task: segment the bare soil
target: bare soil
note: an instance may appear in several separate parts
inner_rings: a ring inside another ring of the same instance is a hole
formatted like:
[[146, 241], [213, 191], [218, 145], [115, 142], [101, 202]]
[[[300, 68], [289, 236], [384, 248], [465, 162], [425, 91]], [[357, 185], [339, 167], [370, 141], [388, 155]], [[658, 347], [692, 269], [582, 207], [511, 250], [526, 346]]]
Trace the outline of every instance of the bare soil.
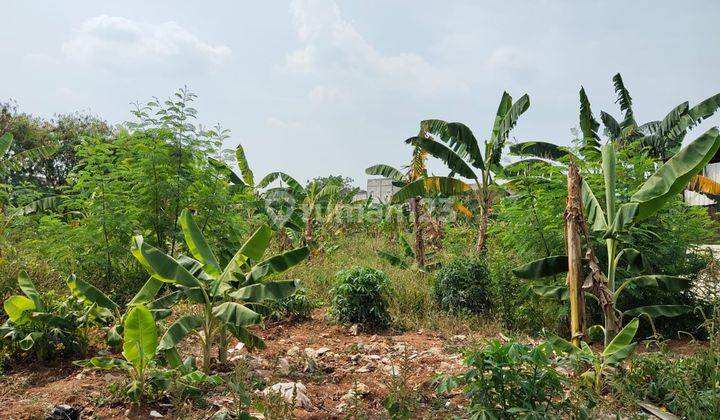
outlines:
[[[282, 382], [301, 382], [304, 386], [312, 407], [296, 407], [293, 412], [297, 418], [308, 419], [344, 418], [351, 413], [365, 414], [369, 418], [386, 418], [386, 410], [381, 403], [390, 392], [392, 372], [399, 373], [404, 377], [407, 388], [417, 399], [413, 418], [442, 418], [462, 413], [463, 400], [459, 397], [448, 399], [435, 397], [433, 381], [439, 374], [456, 374], [462, 371], [462, 348], [475, 342], [496, 338], [504, 341], [505, 336], [446, 336], [442, 332], [416, 331], [374, 333], [331, 324], [325, 320], [325, 310], [314, 311], [310, 320], [274, 324], [255, 332], [266, 340], [267, 349], [250, 353], [241, 349], [230, 354], [230, 366], [219, 366], [217, 370], [224, 376], [230, 375], [234, 364], [244, 363], [250, 371], [257, 398], [262, 398], [261, 389]], [[122, 398], [119, 391], [125, 378], [121, 371], [95, 371], [81, 368], [68, 361], [59, 361], [46, 364], [26, 363], [11, 367], [0, 380], [0, 417], [11, 419], [44, 419], [56, 404], [84, 407], [82, 418], [122, 419], [127, 418], [149, 418], [153, 410], [168, 418], [207, 418], [222, 408], [230, 408], [233, 400], [222, 385], [208, 390], [205, 402], [189, 404], [181, 411], [167, 398], [137, 406]], [[702, 345], [689, 342], [671, 342], [670, 349], [681, 354], [691, 354]], [[183, 354], [201, 354], [197, 342], [188, 341], [181, 350]], [[354, 388], [358, 395], [352, 399], [345, 395]], [[283, 369], [281, 359], [285, 359], [289, 364]]]

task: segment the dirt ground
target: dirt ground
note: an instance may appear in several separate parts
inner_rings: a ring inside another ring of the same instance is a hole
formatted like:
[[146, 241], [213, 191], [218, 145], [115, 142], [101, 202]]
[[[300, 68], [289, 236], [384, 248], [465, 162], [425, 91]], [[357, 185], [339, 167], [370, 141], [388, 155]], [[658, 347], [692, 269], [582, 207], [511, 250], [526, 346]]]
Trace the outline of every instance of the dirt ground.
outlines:
[[[442, 418], [462, 413], [463, 398], [439, 398], [435, 396], [433, 381], [439, 374], [456, 374], [462, 371], [462, 347], [477, 341], [496, 338], [502, 340], [506, 339], [500, 332], [496, 337], [446, 336], [439, 332], [417, 331], [376, 334], [331, 324], [326, 321], [324, 309], [314, 311], [311, 319], [300, 322], [274, 324], [256, 332], [266, 340], [267, 349], [250, 353], [242, 349], [230, 353], [230, 366], [218, 367], [222, 377], [229, 375], [234, 365], [241, 363], [246, 367], [257, 398], [261, 398], [261, 390], [278, 383], [302, 383], [310, 406], [297, 405], [293, 412], [297, 418], [312, 419], [343, 418], [352, 413], [363, 413], [369, 418], [386, 418], [383, 401], [395, 385], [391, 380], [395, 372], [419, 402], [414, 408], [414, 418]], [[134, 406], [118, 397], [117, 391], [124, 379], [122, 372], [81, 369], [67, 360], [42, 365], [36, 363], [13, 366], [0, 380], [0, 407], [4, 419], [44, 419], [54, 406], [61, 404], [83, 407], [82, 418], [120, 419], [125, 418], [149, 418], [152, 410], [166, 418], [208, 418], [223, 408], [231, 408], [233, 400], [222, 385], [207, 391], [205, 403], [192, 403], [182, 408], [165, 398], [154, 403]], [[701, 344], [689, 342], [670, 342], [670, 349], [681, 354], [693, 353]], [[198, 343], [187, 339], [181, 353], [200, 355]], [[642, 345], [638, 351], [647, 350]], [[229, 346], [234, 349], [236, 341]]]
[[[462, 356], [459, 348], [473, 338], [464, 336], [446, 337], [435, 332], [414, 331], [395, 333], [374, 334], [327, 323], [323, 310], [316, 310], [310, 320], [292, 323], [280, 323], [256, 332], [266, 340], [266, 349], [248, 354], [244, 349], [230, 354], [231, 363], [243, 362], [247, 365], [254, 383], [261, 388], [279, 383], [298, 382], [304, 384], [311, 407], [295, 407], [296, 417], [310, 419], [343, 418], [350, 412], [366, 413], [369, 418], [376, 418], [387, 412], [381, 403], [389, 392], [390, 380], [395, 372], [406, 378], [407, 388], [420, 397], [421, 404], [415, 409], [416, 416], [432, 418], [441, 413], [450, 414], [445, 399], [438, 400], [434, 397], [432, 381], [439, 373], [457, 373], [461, 371]], [[229, 407], [233, 401], [220, 385], [206, 394], [207, 404], [194, 405], [182, 415], [177, 415], [170, 401], [161, 401], [136, 407], [119, 399], [111, 389], [123, 382], [123, 372], [87, 370], [74, 365], [69, 361], [59, 361], [43, 365], [35, 363], [12, 367], [0, 381], [0, 405], [3, 419], [45, 418], [54, 406], [61, 404], [84, 407], [82, 418], [150, 418], [150, 412], [155, 411], [167, 418], [207, 418], [223, 407]], [[182, 353], [200, 355], [199, 348], [192, 340], [186, 340]], [[229, 346], [234, 349], [236, 341]], [[226, 366], [223, 371], [232, 370]]]

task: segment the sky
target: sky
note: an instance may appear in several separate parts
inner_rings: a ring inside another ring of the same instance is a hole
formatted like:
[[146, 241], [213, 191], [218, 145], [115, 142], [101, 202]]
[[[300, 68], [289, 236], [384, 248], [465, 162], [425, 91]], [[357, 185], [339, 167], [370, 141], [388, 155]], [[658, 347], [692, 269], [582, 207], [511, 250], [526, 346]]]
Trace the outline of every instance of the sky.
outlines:
[[[511, 134], [511, 141], [541, 140], [567, 145], [573, 137], [570, 129], [578, 126], [578, 90], [584, 85], [597, 118], [602, 109], [620, 118], [610, 78], [620, 71], [633, 98], [636, 118], [640, 123], [661, 118], [676, 105], [689, 99], [691, 105], [720, 91], [720, 1], [554, 1], [304, 0], [179, 2], [175, 1], [39, 1], [0, 0], [0, 101], [15, 100], [22, 111], [45, 117], [77, 111], [98, 115], [113, 124], [131, 120], [131, 103], [166, 97], [186, 84], [198, 97], [196, 104], [202, 124], [219, 124], [232, 131], [225, 146], [243, 145], [256, 177], [281, 169], [302, 181], [331, 174], [342, 174], [365, 186], [364, 168], [382, 162], [398, 167], [408, 163], [411, 151], [403, 140], [418, 133], [420, 120], [434, 118], [464, 122], [480, 140], [488, 137], [501, 94], [505, 89], [516, 99], [528, 92], [532, 104]], [[430, 172], [440, 175], [448, 173], [439, 162], [431, 162]], [[716, 116], [704, 126], [720, 124]], [[693, 131], [698, 136], [707, 126]]]

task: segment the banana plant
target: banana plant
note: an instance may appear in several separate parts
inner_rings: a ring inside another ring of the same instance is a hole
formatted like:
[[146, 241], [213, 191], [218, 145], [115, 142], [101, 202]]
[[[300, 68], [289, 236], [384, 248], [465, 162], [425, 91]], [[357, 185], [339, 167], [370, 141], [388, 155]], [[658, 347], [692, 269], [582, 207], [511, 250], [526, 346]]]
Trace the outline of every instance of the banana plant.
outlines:
[[632, 342], [638, 329], [639, 323], [638, 318], [634, 318], [624, 327], [604, 349], [602, 352], [596, 353], [585, 341], [581, 342], [581, 346], [577, 347], [568, 341], [556, 336], [550, 338], [549, 340], [555, 349], [567, 354], [571, 357], [572, 361], [583, 366], [588, 366], [589, 368], [579, 376], [594, 389], [597, 394], [601, 393], [603, 385], [603, 377], [608, 374], [608, 370], [617, 366], [634, 352], [637, 344]]
[[325, 214], [332, 210], [338, 198], [340, 191], [340, 185], [330, 183], [322, 186], [318, 181], [310, 182], [304, 189], [299, 182], [289, 175], [281, 172], [272, 172], [267, 175], [258, 183], [257, 188], [265, 188], [279, 179], [283, 182], [282, 186], [270, 189], [265, 193], [269, 197], [287, 198], [291, 202], [291, 206], [282, 210], [290, 223], [290, 226], [297, 225], [296, 219], [298, 214], [303, 214], [302, 243], [307, 246], [314, 246], [315, 239], [314, 228], [319, 215]]
[[159, 375], [151, 375], [158, 364], [155, 359], [158, 351], [158, 333], [154, 318], [149, 309], [141, 303], [130, 308], [123, 318], [123, 337], [122, 354], [124, 359], [120, 359], [108, 357], [95, 357], [88, 360], [75, 362], [80, 366], [101, 369], [123, 369], [129, 373], [131, 380], [127, 388], [127, 394], [134, 400], [139, 401], [145, 393], [148, 380], [163, 381], [163, 377]]
[[400, 204], [408, 201], [412, 219], [413, 235], [414, 239], [413, 248], [416, 266], [423, 268], [426, 264], [426, 258], [425, 241], [422, 228], [421, 217], [424, 211], [424, 207], [421, 198], [430, 197], [438, 194], [451, 195], [459, 195], [469, 190], [470, 186], [457, 179], [450, 177], [427, 176], [426, 163], [428, 153], [415, 142], [410, 140], [417, 138], [413, 137], [405, 141], [413, 147], [411, 162], [403, 168], [404, 172], [386, 164], [377, 164], [367, 168], [365, 172], [369, 175], [382, 176], [391, 180], [393, 186], [401, 188], [393, 194], [390, 204]]
[[16, 171], [22, 169], [23, 165], [30, 160], [39, 160], [48, 158], [57, 151], [57, 146], [52, 144], [29, 149], [15, 154], [9, 155], [8, 154], [13, 144], [14, 140], [13, 134], [8, 132], [0, 136], [0, 173], [4, 174], [11, 171]]
[[185, 256], [175, 259], [145, 242], [141, 235], [133, 238], [132, 253], [156, 282], [152, 287], [166, 283], [172, 284], [192, 302], [202, 305], [202, 315], [184, 315], [174, 322], [160, 340], [159, 349], [177, 364], [179, 363], [176, 346], [191, 333], [196, 332], [203, 345], [203, 370], [207, 373], [210, 369], [212, 345], [218, 341], [218, 357], [222, 363], [226, 358], [227, 338], [228, 331], [249, 348], [264, 347], [264, 342], [246, 328], [261, 322], [262, 302], [266, 300], [279, 300], [292, 295], [298, 287], [299, 280], [285, 280], [263, 281], [266, 276], [281, 273], [307, 258], [309, 253], [307, 247], [299, 248], [262, 260], [273, 233], [267, 225], [260, 226], [223, 268], [220, 265], [189, 211], [185, 210], [181, 213], [180, 222], [187, 246], [193, 258]]
[[[616, 95], [616, 103], [618, 103], [623, 116], [620, 122], [607, 112], [601, 112], [601, 119], [611, 141], [623, 144], [630, 143], [639, 143], [649, 155], [663, 161], [677, 153], [688, 132], [700, 122], [712, 116], [720, 107], [720, 93], [711, 96], [691, 108], [688, 101], [683, 102], [673, 108], [660, 120], [656, 120], [641, 124], [637, 123], [633, 109], [632, 99], [621, 75], [617, 73], [612, 79]], [[599, 152], [599, 144], [589, 146]], [[584, 96], [584, 89], [580, 94]], [[587, 104], [587, 96], [584, 100]]]
[[405, 236], [401, 234], [399, 234], [400, 243], [403, 249], [403, 255], [399, 255], [391, 251], [383, 250], [377, 250], [376, 253], [379, 257], [394, 266], [404, 269], [409, 269], [411, 268], [422, 272], [426, 272], [436, 268], [440, 265], [438, 261], [431, 261], [434, 255], [434, 252], [426, 252], [425, 257], [425, 266], [418, 266], [415, 262], [416, 260], [414, 250]]
[[92, 326], [102, 324], [106, 314], [99, 311], [95, 305], [88, 306], [73, 298], [60, 302], [48, 301], [42, 297], [25, 271], [21, 271], [18, 276], [18, 285], [23, 294], [10, 296], [3, 304], [4, 310], [8, 317], [7, 321], [0, 327], [0, 340], [14, 346], [25, 352], [33, 351], [38, 360], [46, 360], [53, 356], [59, 344], [68, 352], [84, 353], [87, 345], [87, 332]]
[[[617, 268], [623, 262], [636, 263], [642, 258], [637, 250], [630, 248], [620, 249], [622, 235], [635, 224], [655, 214], [674, 196], [680, 193], [688, 183], [707, 163], [717, 152], [720, 147], [720, 130], [712, 128], [690, 143], [658, 168], [629, 199], [626, 203], [619, 203], [616, 188], [617, 169], [616, 148], [620, 143], [611, 140], [599, 149], [604, 180], [605, 209], [601, 205], [590, 187], [584, 180], [582, 188], [584, 211], [588, 221], [589, 229], [605, 239], [608, 257], [606, 285], [610, 295], [606, 303], [614, 311], [618, 295], [631, 283], [642, 287], [653, 286], [672, 291], [689, 287], [688, 280], [671, 276], [645, 275], [625, 279], [622, 284], [616, 285]], [[521, 156], [533, 156], [549, 160], [578, 159], [568, 148], [548, 143], [536, 142], [527, 142], [511, 146], [511, 153]], [[562, 273], [567, 270], [567, 256], [552, 256], [531, 262], [514, 270], [515, 274], [521, 278], [534, 279]], [[586, 148], [592, 150], [594, 143], [600, 141], [596, 131], [600, 125], [593, 118], [583, 88], [580, 92], [581, 102], [580, 121]], [[641, 313], [651, 317], [660, 316], [676, 316], [687, 312], [690, 308], [674, 305], [654, 305], [635, 309], [624, 315], [636, 315]], [[618, 332], [620, 326], [616, 316], [608, 310], [605, 314], [605, 340], [606, 346]], [[542, 288], [544, 294], [564, 295], [564, 287]], [[632, 113], [626, 114], [625, 121], [632, 121]], [[587, 156], [593, 153], [583, 152]]]
[[[480, 144], [470, 129], [464, 124], [457, 122], [449, 122], [435, 119], [422, 121], [420, 135], [409, 139], [405, 142], [415, 145], [432, 156], [442, 160], [451, 171], [450, 177], [436, 177], [437, 190], [447, 195], [454, 195], [470, 190], [470, 185], [453, 178], [455, 174], [472, 181], [476, 187], [474, 191], [480, 204], [480, 222], [475, 250], [479, 252], [485, 248], [489, 216], [495, 185], [492, 172], [500, 170], [500, 162], [505, 143], [520, 117], [529, 107], [530, 103], [527, 93], [514, 102], [508, 93], [504, 91], [498, 108], [489, 140], [485, 141], [484, 154], [480, 151]], [[414, 182], [402, 188], [395, 196], [400, 199], [428, 189], [424, 182]], [[457, 183], [462, 184], [458, 189]]]

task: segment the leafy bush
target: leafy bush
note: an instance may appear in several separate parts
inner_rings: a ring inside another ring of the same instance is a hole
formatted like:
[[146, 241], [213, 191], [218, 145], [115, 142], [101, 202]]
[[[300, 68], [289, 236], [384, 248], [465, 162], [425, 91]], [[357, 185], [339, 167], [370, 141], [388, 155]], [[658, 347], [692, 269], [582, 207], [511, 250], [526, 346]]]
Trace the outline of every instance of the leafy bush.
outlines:
[[555, 369], [550, 358], [554, 349], [549, 342], [534, 347], [514, 342], [502, 344], [496, 340], [483, 349], [466, 353], [465, 364], [470, 368], [464, 374], [446, 377], [439, 382], [436, 392], [445, 393], [459, 386], [463, 387], [464, 393], [470, 400], [468, 411], [469, 417], [481, 419], [508, 418], [565, 418], [574, 413], [575, 405], [563, 388], [569, 385], [568, 380]]
[[668, 353], [648, 353], [639, 355], [634, 358], [631, 368], [626, 374], [615, 378], [614, 384], [622, 399], [633, 406], [637, 400], [647, 401], [665, 407], [671, 412], [684, 418], [720, 418], [720, 393], [717, 388], [720, 381], [720, 353], [712, 350], [703, 350], [692, 356], [686, 357], [678, 357]]
[[275, 301], [267, 301], [270, 311], [268, 318], [276, 320], [288, 319], [293, 320], [299, 320], [309, 318], [313, 309], [316, 307], [316, 303], [312, 300], [308, 294], [307, 289], [299, 287], [294, 294], [283, 299]]
[[340, 322], [347, 323], [357, 323], [365, 325], [371, 328], [382, 328], [388, 326], [390, 322], [390, 317], [388, 311], [388, 305], [389, 279], [386, 274], [379, 270], [362, 267], [356, 267], [337, 272], [331, 311], [331, 316]]
[[87, 306], [79, 299], [75, 297], [60, 296], [54, 293], [39, 294], [26, 272], [21, 272], [18, 276], [18, 284], [24, 295], [12, 295], [2, 304], [8, 319], [0, 327], [0, 344], [7, 353], [13, 355], [24, 353], [32, 354], [37, 360], [44, 361], [60, 355], [82, 355], [86, 352], [88, 343], [87, 331], [90, 326], [100, 321], [104, 314], [95, 308]]
[[506, 248], [498, 238], [491, 236], [488, 241], [487, 261], [490, 274], [490, 286], [492, 290], [493, 316], [501, 321], [506, 328], [514, 330], [524, 331], [534, 334], [540, 333], [544, 329], [554, 331], [560, 335], [568, 335], [567, 304], [555, 299], [542, 298], [533, 292], [528, 281], [517, 277], [512, 273], [512, 269], [520, 261], [520, 257], [513, 251]]
[[486, 311], [492, 304], [489, 286], [489, 275], [487, 266], [484, 256], [467, 258], [455, 258], [436, 273], [433, 289], [433, 295], [436, 302], [442, 309], [456, 313], [465, 312], [480, 313]]

